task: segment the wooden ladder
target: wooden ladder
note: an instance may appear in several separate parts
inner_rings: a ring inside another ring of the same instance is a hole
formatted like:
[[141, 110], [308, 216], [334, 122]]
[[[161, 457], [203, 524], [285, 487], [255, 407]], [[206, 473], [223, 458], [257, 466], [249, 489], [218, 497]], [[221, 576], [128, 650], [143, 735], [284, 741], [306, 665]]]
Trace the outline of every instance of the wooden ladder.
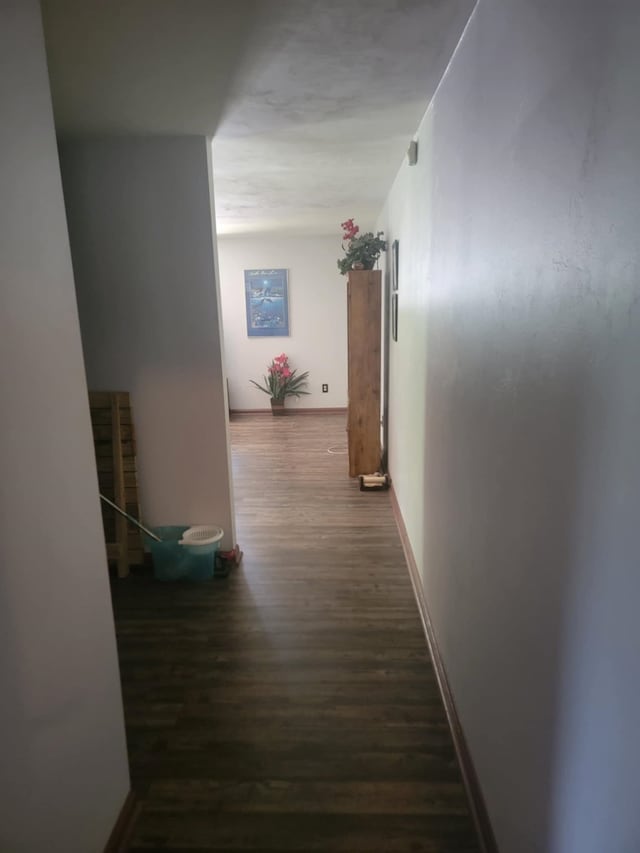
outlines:
[[[89, 392], [89, 397], [99, 488], [101, 493], [136, 518], [140, 518], [137, 483], [134, 429], [132, 419], [129, 392]], [[116, 562], [118, 577], [126, 577], [129, 573], [129, 565], [143, 563], [143, 546], [140, 532], [123, 517], [102, 502], [102, 512], [108, 560]]]

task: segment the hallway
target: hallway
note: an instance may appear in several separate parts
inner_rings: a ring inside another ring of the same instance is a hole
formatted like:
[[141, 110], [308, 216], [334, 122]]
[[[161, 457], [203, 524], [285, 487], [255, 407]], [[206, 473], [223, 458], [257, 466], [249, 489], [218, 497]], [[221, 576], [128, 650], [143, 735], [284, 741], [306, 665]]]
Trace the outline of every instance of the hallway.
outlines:
[[233, 466], [239, 542], [244, 551], [243, 564], [226, 579], [199, 586], [156, 584], [142, 574], [113, 586], [132, 783], [143, 804], [131, 851], [273, 851], [473, 853], [478, 850], [454, 753], [387, 493], [362, 494], [346, 475], [344, 416], [328, 414], [278, 418], [250, 415], [236, 416], [232, 422]]

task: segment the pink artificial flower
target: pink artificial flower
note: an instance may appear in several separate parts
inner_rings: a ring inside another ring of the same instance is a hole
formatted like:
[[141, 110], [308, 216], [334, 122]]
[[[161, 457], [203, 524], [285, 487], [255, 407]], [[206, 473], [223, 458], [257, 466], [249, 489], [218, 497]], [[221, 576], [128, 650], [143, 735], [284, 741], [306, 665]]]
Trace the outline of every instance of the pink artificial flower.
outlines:
[[358, 226], [354, 224], [354, 220], [351, 218], [340, 224], [344, 232], [343, 236], [343, 240], [351, 241], [358, 234], [360, 230]]
[[285, 367], [282, 371], [282, 375], [284, 378], [288, 378], [291, 376], [291, 372], [289, 368], [287, 367]]

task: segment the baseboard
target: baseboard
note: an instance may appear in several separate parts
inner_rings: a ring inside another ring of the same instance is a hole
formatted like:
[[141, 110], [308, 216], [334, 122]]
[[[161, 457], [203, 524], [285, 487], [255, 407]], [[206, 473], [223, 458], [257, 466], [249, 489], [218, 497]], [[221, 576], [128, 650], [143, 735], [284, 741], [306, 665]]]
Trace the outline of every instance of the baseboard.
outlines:
[[104, 850], [104, 853], [125, 853], [128, 849], [140, 810], [140, 806], [133, 791], [129, 791], [120, 812]]
[[481, 845], [483, 853], [499, 853], [496, 841], [477, 776], [456, 708], [435, 634], [416, 561], [393, 486], [390, 490], [393, 511], [403, 548], [408, 569], [424, 630], [449, 724], [471, 811]]
[[[317, 414], [346, 414], [347, 407], [327, 407], [323, 408], [287, 408], [284, 415]], [[230, 416], [239, 415], [255, 414], [266, 415], [272, 415], [271, 409], [230, 409]]]

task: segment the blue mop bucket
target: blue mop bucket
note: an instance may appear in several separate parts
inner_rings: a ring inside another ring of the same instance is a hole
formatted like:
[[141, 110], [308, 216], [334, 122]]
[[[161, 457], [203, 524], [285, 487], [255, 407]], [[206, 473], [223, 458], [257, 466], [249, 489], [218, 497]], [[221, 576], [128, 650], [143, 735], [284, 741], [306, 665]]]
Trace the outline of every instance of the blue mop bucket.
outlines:
[[147, 543], [152, 554], [155, 579], [162, 581], [174, 581], [179, 580], [202, 581], [213, 579], [216, 553], [224, 533], [222, 528], [211, 525], [183, 526], [165, 526], [152, 528], [152, 532], [160, 538], [160, 542], [147, 537]]

